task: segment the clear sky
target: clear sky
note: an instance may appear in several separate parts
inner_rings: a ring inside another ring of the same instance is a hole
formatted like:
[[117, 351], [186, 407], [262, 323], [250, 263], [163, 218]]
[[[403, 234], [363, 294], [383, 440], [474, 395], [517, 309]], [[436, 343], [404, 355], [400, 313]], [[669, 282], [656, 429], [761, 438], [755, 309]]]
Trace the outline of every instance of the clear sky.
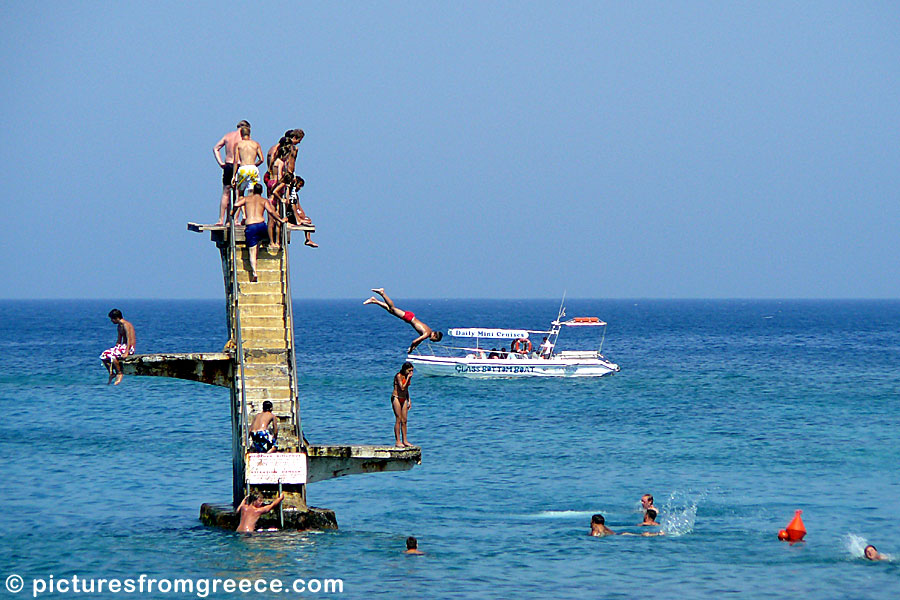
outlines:
[[580, 297], [900, 298], [900, 4], [893, 2], [416, 2], [226, 2], [2, 3], [1, 156], [5, 171], [0, 298], [221, 298], [223, 289], [218, 252], [207, 236], [187, 232], [187, 221], [215, 222], [222, 181], [211, 147], [242, 118], [251, 121], [254, 137], [267, 149], [287, 128], [305, 129], [296, 171], [307, 180], [301, 201], [318, 228], [319, 250], [291, 245], [295, 298], [367, 297], [372, 286], [385, 286], [394, 297], [451, 298]]

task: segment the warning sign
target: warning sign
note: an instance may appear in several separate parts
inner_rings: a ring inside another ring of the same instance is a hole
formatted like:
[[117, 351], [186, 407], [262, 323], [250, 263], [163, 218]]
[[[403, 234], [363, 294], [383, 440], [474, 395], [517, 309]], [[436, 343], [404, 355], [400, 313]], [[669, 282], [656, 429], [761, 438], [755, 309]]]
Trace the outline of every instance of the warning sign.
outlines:
[[248, 453], [246, 474], [247, 482], [251, 484], [275, 484], [279, 483], [302, 484], [307, 483], [307, 455], [303, 453], [282, 453], [260, 454]]

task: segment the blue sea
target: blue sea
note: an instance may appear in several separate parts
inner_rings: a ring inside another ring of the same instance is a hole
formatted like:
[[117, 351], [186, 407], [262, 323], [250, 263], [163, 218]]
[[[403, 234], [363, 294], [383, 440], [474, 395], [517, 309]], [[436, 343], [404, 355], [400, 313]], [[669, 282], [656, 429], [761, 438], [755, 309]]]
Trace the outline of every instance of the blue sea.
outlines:
[[[226, 340], [224, 301], [0, 301], [0, 454], [4, 507], [0, 519], [0, 579], [19, 574], [27, 598], [41, 581], [80, 578], [191, 578], [342, 579], [343, 593], [305, 593], [310, 597], [530, 599], [567, 598], [898, 598], [900, 585], [900, 301], [742, 301], [568, 300], [568, 316], [597, 316], [609, 322], [603, 353], [621, 366], [621, 373], [597, 379], [469, 380], [415, 376], [411, 384], [410, 441], [422, 446], [422, 464], [407, 472], [354, 476], [310, 485], [309, 504], [335, 510], [341, 529], [327, 532], [272, 532], [247, 536], [202, 526], [198, 520], [200, 503], [230, 500], [230, 433], [227, 389], [177, 380], [131, 377], [111, 387], [97, 356], [116, 339], [106, 312], [117, 306], [137, 328], [139, 352], [219, 351]], [[390, 388], [414, 331], [375, 307], [360, 304], [366, 294], [355, 300], [294, 302], [304, 432], [313, 443], [393, 444]], [[542, 328], [555, 316], [559, 302], [542, 300], [394, 300], [440, 330], [456, 326]], [[666, 537], [588, 537], [590, 515], [602, 512], [612, 530], [640, 532], [640, 495], [653, 493]], [[800, 508], [809, 533], [803, 543], [788, 545], [775, 537]], [[595, 331], [563, 331], [559, 348], [596, 347]], [[867, 542], [894, 559], [873, 564], [859, 557]], [[89, 597], [199, 597], [158, 591], [149, 594], [95, 593]], [[403, 555], [407, 536], [416, 536], [424, 556]], [[207, 597], [274, 597], [273, 593], [220, 592]]]

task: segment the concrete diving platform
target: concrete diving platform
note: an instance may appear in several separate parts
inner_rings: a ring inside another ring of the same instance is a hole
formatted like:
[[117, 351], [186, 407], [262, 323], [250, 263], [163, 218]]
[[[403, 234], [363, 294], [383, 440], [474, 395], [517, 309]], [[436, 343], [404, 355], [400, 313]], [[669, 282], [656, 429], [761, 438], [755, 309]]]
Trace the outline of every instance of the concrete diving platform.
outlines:
[[[234, 510], [248, 493], [255, 493], [267, 503], [283, 493], [284, 499], [279, 508], [264, 516], [258, 524], [258, 528], [319, 529], [337, 529], [337, 521], [333, 511], [307, 505], [307, 488], [309, 484], [345, 476], [372, 473], [406, 471], [421, 463], [421, 448], [380, 445], [325, 444], [309, 442], [301, 425], [301, 393], [295, 348], [293, 304], [288, 247], [291, 231], [314, 232], [314, 226], [290, 226], [283, 230], [280, 245], [268, 244], [256, 254], [256, 277], [252, 277], [249, 250], [245, 244], [245, 227], [188, 223], [188, 231], [209, 232], [220, 254], [225, 291], [226, 327], [220, 343], [224, 346], [221, 352], [167, 353], [134, 355], [119, 360], [124, 375], [169, 377], [229, 388], [229, 397], [223, 403], [231, 417], [232, 500], [230, 504], [207, 503], [202, 505], [200, 517], [205, 524], [234, 529], [239, 520]], [[278, 423], [277, 453], [258, 453], [251, 439], [251, 423], [266, 408], [271, 411]]]
[[308, 483], [312, 483], [349, 475], [395, 471], [406, 471], [421, 463], [421, 448], [415, 446], [402, 448], [394, 446], [360, 445], [311, 445], [307, 447], [308, 461]]
[[233, 381], [234, 361], [233, 353], [173, 353], [151, 354], [136, 354], [119, 360], [124, 375], [143, 376], [160, 376], [188, 380], [225, 387], [230, 387]]
[[[421, 463], [421, 448], [371, 445], [317, 445], [307, 446], [308, 475], [307, 484], [349, 475], [408, 470]], [[308, 530], [338, 529], [336, 515], [332, 510], [313, 507], [284, 505], [282, 514], [276, 509], [261, 516], [256, 529], [281, 529], [285, 529]], [[235, 530], [240, 519], [232, 504], [203, 503], [200, 510], [200, 519], [205, 525]], [[277, 485], [256, 486], [255, 490], [270, 502], [277, 496]]]
[[[283, 529], [304, 530], [314, 530], [339, 529], [335, 514], [332, 510], [312, 507], [302, 510], [286, 506], [280, 515], [278, 508], [260, 516], [256, 526], [257, 530], [276, 529], [282, 529], [281, 521], [283, 517]], [[235, 530], [240, 522], [240, 517], [231, 504], [221, 504], [203, 503], [200, 509], [200, 521], [205, 525], [231, 530]]]

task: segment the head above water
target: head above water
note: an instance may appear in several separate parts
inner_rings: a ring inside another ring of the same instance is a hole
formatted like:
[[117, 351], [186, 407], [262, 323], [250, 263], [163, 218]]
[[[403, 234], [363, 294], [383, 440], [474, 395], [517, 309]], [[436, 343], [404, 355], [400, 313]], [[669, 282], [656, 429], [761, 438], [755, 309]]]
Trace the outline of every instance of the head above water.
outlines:
[[122, 313], [119, 309], [114, 308], [108, 313], [108, 317], [114, 322], [116, 322], [124, 317]]
[[655, 521], [658, 515], [657, 511], [651, 508], [646, 511], [645, 518], [645, 520], [654, 521]]
[[863, 557], [870, 560], [880, 560], [881, 556], [874, 545], [869, 545], [864, 548]]
[[644, 494], [641, 498], [641, 502], [642, 506], [646, 509], [648, 507], [653, 505], [654, 501], [653, 496], [650, 494]]
[[417, 549], [417, 538], [411, 536], [407, 538], [406, 542], [406, 546], [408, 550]]
[[604, 525], [605, 521], [604, 517], [600, 514], [594, 514], [591, 518], [591, 524], [594, 525]]

